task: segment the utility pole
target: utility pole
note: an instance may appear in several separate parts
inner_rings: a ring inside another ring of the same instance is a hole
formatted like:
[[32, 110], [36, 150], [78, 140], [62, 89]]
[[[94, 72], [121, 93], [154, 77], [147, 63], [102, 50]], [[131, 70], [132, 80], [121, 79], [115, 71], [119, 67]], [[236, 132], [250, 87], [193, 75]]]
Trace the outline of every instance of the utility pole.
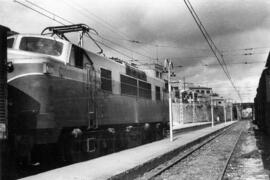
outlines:
[[231, 114], [230, 112], [231, 116], [231, 121], [233, 121], [233, 103], [231, 99], [230, 102], [230, 110]]
[[214, 125], [214, 114], [213, 105], [212, 92], [210, 96], [210, 102], [211, 100], [210, 104], [211, 102], [211, 122], [213, 128]]
[[193, 114], [192, 123], [196, 122], [195, 121], [195, 100], [194, 91], [192, 91], [192, 96], [193, 102], [192, 100], [193, 110]]
[[182, 91], [181, 80], [179, 80], [179, 91], [180, 105], [180, 116], [179, 114], [180, 120], [181, 125], [184, 121], [184, 117], [183, 106], [182, 95]]
[[159, 45], [157, 44], [155, 45], [156, 49], [156, 59], [157, 63], [156, 61], [157, 65], [159, 60], [158, 57], [158, 49]]
[[184, 92], [186, 88], [185, 85], [186, 85], [185, 76], [183, 78]]
[[169, 59], [165, 59], [164, 66], [166, 70], [167, 68], [168, 74], [168, 85], [169, 101], [169, 116], [170, 132], [170, 140], [172, 143], [173, 139], [173, 129], [172, 114], [172, 106], [171, 91], [171, 71], [173, 66], [171, 61]]
[[224, 105], [223, 103], [224, 113], [224, 121], [226, 124], [226, 103], [224, 98]]
[[233, 121], [233, 104], [231, 102], [231, 121]]

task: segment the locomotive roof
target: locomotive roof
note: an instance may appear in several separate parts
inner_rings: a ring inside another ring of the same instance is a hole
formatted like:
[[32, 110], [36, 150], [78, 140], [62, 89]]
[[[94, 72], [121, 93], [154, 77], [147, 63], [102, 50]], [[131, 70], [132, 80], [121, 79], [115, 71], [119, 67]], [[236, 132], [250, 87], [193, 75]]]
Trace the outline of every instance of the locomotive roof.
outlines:
[[62, 42], [69, 42], [58, 37], [54, 37], [37, 34], [25, 33], [21, 33], [19, 34], [15, 34], [8, 36], [8, 39], [11, 38], [20, 36], [18, 37], [38, 37], [47, 39], [56, 40]]
[[[150, 77], [155, 78], [155, 77], [151, 75], [143, 68], [141, 68], [137, 67], [118, 58], [110, 58], [99, 55], [101, 54], [95, 53], [84, 48], [80, 47], [81, 48], [83, 49], [92, 56], [100, 57], [99, 60], [103, 59], [104, 61], [112, 63], [119, 65], [117, 66], [127, 67], [127, 66], [136, 70], [144, 72]], [[17, 39], [15, 38], [20, 37], [18, 38], [27, 37], [37, 37], [41, 38], [54, 40], [60, 42], [67, 45], [67, 44], [77, 46], [77, 47], [79, 46], [69, 41], [61, 39], [61, 38], [53, 36], [55, 37], [53, 37], [44, 35], [27, 33], [23, 33], [21, 34], [16, 34], [8, 37], [8, 39], [13, 38]], [[67, 58], [65, 57], [60, 57], [57, 59], [62, 59], [61, 61], [64, 61], [64, 58]], [[18, 50], [18, 47], [17, 48]]]

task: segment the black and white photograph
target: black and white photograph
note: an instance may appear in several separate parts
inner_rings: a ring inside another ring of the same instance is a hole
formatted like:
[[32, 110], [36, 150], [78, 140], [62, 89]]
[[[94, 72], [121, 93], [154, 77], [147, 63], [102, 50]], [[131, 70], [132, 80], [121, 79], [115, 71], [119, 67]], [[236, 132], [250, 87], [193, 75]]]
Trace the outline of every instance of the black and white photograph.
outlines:
[[0, 0], [0, 180], [172, 180], [270, 180], [270, 0], [57, 0]]

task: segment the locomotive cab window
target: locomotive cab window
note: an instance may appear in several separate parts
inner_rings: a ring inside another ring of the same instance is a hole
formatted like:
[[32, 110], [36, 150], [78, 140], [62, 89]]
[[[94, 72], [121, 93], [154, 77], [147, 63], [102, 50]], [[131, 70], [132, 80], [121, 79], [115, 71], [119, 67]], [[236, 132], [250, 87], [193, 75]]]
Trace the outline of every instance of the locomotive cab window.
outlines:
[[91, 60], [85, 51], [85, 50], [77, 46], [73, 45], [72, 46], [70, 54], [70, 58], [69, 61], [70, 65], [74, 66], [78, 68], [81, 68], [81, 70], [84, 66], [84, 64], [88, 63], [92, 64], [92, 61]]
[[109, 91], [112, 91], [112, 77], [111, 72], [112, 71], [101, 68], [101, 89]]
[[43, 38], [33, 37], [23, 37], [21, 40], [19, 48], [21, 50], [37, 53], [45, 54], [55, 56], [60, 56], [62, 53], [63, 47], [63, 43], [59, 42], [55, 40]]

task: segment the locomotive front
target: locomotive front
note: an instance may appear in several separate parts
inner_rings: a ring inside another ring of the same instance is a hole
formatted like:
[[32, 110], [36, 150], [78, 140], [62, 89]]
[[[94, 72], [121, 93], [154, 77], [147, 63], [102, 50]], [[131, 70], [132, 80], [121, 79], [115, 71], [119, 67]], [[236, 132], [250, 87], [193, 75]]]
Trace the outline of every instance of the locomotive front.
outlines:
[[54, 77], [47, 74], [49, 73], [54, 74], [56, 69], [65, 63], [64, 59], [66, 58], [65, 46], [65, 42], [63, 41], [45, 37], [29, 35], [16, 35], [8, 38], [8, 61], [12, 63], [14, 67], [14, 71], [8, 74], [8, 100], [9, 134], [17, 157], [15, 157], [21, 161], [31, 161], [31, 153], [35, 144], [46, 144], [55, 143], [59, 135], [59, 128], [55, 119], [53, 111], [53, 107], [51, 94], [54, 86]]

